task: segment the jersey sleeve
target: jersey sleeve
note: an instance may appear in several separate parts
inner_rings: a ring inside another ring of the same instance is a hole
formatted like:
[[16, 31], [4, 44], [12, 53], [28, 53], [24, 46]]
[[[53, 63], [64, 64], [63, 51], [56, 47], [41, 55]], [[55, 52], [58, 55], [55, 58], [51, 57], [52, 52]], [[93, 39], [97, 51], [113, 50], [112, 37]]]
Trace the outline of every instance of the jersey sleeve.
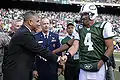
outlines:
[[114, 37], [115, 35], [112, 29], [112, 27], [113, 27], [111, 23], [107, 22], [104, 27], [103, 32], [103, 36], [105, 39]]
[[78, 25], [77, 24], [75, 28], [76, 32], [80, 32], [78, 31], [84, 26], [81, 24]]
[[80, 38], [78, 32], [77, 33], [75, 29], [74, 32], [71, 34], [73, 35], [75, 40], [80, 40]]
[[78, 30], [79, 26], [77, 25], [75, 27], [75, 31], [78, 32], [79, 28]]

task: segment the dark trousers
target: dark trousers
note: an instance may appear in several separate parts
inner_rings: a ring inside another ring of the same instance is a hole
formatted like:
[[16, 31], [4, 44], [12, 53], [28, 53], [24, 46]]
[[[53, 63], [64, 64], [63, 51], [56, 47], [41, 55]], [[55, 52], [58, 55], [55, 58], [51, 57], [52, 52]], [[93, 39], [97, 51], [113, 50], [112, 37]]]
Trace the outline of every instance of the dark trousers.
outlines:
[[110, 67], [109, 65], [108, 70], [106, 70], [106, 80], [115, 80], [114, 72], [111, 65]]
[[66, 62], [65, 68], [64, 75], [65, 80], [79, 80], [79, 65], [78, 60], [73, 60], [75, 61], [70, 61]]
[[2, 53], [0, 56], [0, 80], [3, 80], [3, 76], [2, 69], [3, 57]]
[[38, 72], [39, 77], [38, 78], [37, 80], [58, 80], [57, 71], [57, 63], [45, 61], [41, 59], [38, 58], [40, 57], [36, 57], [36, 68]]
[[3, 76], [1, 74], [0, 76], [0, 80], [3, 80]]
[[7, 70], [3, 70], [3, 80], [32, 80], [32, 71], [30, 71], [26, 69], [25, 70], [20, 72], [20, 70], [19, 72], [17, 68], [17, 70], [13, 69], [14, 70], [10, 69], [5, 69]]

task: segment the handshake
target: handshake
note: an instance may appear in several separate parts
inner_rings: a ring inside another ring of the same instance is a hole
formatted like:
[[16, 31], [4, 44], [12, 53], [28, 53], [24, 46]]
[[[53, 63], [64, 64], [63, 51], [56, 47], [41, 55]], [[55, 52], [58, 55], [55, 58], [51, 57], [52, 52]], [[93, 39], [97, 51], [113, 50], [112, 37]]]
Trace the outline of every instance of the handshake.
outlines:
[[68, 58], [65, 54], [64, 56], [59, 56], [59, 60], [58, 61], [59, 65], [64, 65], [66, 62]]
[[69, 58], [71, 58], [71, 54], [69, 53], [65, 53], [65, 55], [61, 56], [59, 56], [59, 61], [58, 59], [59, 65], [64, 65], [68, 59]]

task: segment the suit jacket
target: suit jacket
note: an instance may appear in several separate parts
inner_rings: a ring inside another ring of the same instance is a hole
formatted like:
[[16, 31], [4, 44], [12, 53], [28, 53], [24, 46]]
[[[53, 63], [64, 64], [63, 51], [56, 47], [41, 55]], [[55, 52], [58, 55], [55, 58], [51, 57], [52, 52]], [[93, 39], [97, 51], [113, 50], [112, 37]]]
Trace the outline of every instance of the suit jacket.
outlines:
[[55, 55], [54, 55], [48, 50], [42, 47], [36, 42], [35, 38], [29, 30], [25, 25], [22, 25], [21, 28], [20, 27], [16, 33], [15, 33], [11, 39], [8, 49], [8, 52], [4, 55], [3, 66], [3, 76], [4, 74], [3, 79], [6, 80], [28, 80], [32, 79], [29, 77], [32, 77], [31, 74], [33, 63], [35, 55], [39, 55], [47, 59], [48, 61], [57, 62], [58, 57]]
[[[59, 35], [55, 33], [51, 32], [49, 32], [49, 35], [48, 35], [46, 40], [44, 33], [43, 35], [43, 32], [38, 32], [40, 33], [37, 33], [34, 35], [37, 41], [40, 45], [42, 45], [43, 48], [47, 48], [48, 50], [52, 51], [60, 47], [60, 44]], [[45, 61], [44, 59], [41, 59], [37, 57], [36, 58], [35, 64], [36, 62], [35, 66], [36, 64], [36, 68], [38, 72], [40, 77], [54, 75], [58, 76], [57, 75], [57, 64], [49, 61]], [[61, 54], [62, 53], [58, 53], [59, 57]], [[50, 77], [49, 80], [51, 80]], [[43, 65], [40, 65], [41, 64]]]

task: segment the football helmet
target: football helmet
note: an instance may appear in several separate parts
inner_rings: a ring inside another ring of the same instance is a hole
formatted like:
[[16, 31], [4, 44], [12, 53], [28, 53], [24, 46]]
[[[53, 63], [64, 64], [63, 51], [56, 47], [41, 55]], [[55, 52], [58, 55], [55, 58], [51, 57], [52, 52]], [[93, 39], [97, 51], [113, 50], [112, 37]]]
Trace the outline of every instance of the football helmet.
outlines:
[[81, 7], [80, 12], [81, 14], [86, 13], [90, 14], [89, 15], [90, 20], [94, 20], [98, 15], [97, 8], [93, 3], [88, 3], [86, 4], [85, 4]]

